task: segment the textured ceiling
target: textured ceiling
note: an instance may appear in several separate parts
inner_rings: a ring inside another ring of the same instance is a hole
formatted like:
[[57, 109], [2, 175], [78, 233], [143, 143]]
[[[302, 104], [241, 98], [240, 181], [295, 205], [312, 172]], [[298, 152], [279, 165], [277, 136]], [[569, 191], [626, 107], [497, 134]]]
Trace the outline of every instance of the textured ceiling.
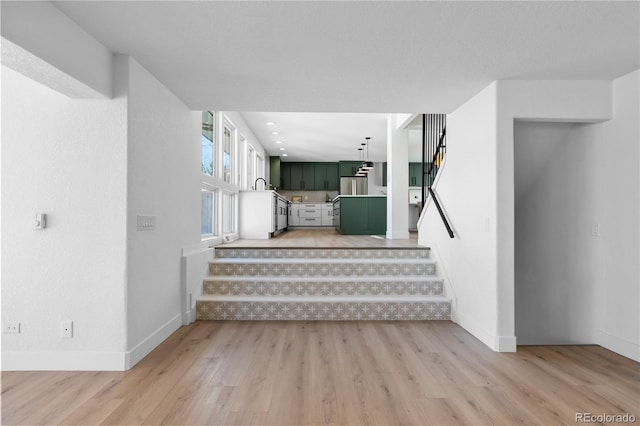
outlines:
[[351, 2], [299, 1], [107, 1], [53, 2], [61, 10], [114, 52], [131, 54], [191, 108], [243, 111], [332, 112], [450, 112], [495, 79], [613, 79], [640, 67], [639, 52], [639, 2], [491, 2], [355, 1]]
[[[545, 2], [369, 1], [105, 1], [66, 1], [53, 3], [113, 52], [130, 54], [194, 110], [207, 110], [354, 113], [424, 112], [449, 113], [496, 79], [614, 79], [640, 67], [639, 2]], [[290, 160], [324, 160], [349, 158], [365, 136], [373, 137], [372, 158], [383, 159], [386, 144], [385, 117], [328, 114], [282, 115], [244, 112], [250, 126], [271, 155], [279, 154], [265, 121], [277, 121]]]

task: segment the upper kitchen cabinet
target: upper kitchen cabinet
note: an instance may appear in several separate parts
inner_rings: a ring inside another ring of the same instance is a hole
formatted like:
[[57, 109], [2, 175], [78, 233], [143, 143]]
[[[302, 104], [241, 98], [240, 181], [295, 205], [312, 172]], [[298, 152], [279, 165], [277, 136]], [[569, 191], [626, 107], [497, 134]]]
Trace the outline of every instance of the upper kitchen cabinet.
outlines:
[[355, 175], [362, 162], [358, 161], [339, 161], [339, 173], [340, 177], [346, 176], [350, 177]]
[[409, 186], [422, 186], [423, 179], [422, 170], [422, 163], [409, 163]]
[[280, 171], [283, 190], [316, 190], [335, 191], [339, 190], [339, 182], [338, 163], [308, 163], [304, 162], [300, 163], [287, 163], [283, 162], [280, 166]]
[[282, 187], [281, 168], [281, 161], [279, 156], [271, 156], [269, 160], [270, 160], [270, 184], [274, 187], [278, 188]]
[[387, 185], [387, 162], [384, 162], [383, 165], [382, 185], [384, 187], [388, 186]]
[[336, 191], [340, 189], [340, 183], [338, 169], [338, 163], [315, 163], [314, 179], [315, 181], [314, 190], [327, 190]]
[[282, 188], [290, 190], [315, 190], [315, 170], [314, 163], [281, 163]]

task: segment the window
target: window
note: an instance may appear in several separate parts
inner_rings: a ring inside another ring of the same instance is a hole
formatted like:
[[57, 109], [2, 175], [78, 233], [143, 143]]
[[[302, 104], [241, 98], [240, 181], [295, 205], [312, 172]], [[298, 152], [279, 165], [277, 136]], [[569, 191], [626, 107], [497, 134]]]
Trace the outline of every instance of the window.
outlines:
[[247, 154], [247, 187], [250, 188], [253, 186], [256, 178], [255, 173], [255, 152], [254, 148], [250, 145], [248, 145]]
[[214, 172], [215, 156], [214, 127], [214, 113], [210, 111], [202, 111], [202, 134], [201, 167], [202, 173], [209, 176], [213, 176]]
[[217, 189], [209, 186], [210, 185], [203, 184], [201, 191], [201, 235], [202, 239], [211, 237], [216, 235], [216, 197]]
[[230, 234], [235, 232], [235, 204], [236, 198], [234, 193], [225, 192], [223, 195], [223, 234]]
[[256, 178], [258, 177], [262, 177], [266, 179], [264, 165], [264, 158], [258, 154], [256, 154]]
[[232, 164], [233, 158], [232, 153], [233, 149], [232, 136], [232, 130], [225, 126], [224, 128], [223, 141], [223, 160], [224, 178], [224, 182], [228, 183], [232, 183]]

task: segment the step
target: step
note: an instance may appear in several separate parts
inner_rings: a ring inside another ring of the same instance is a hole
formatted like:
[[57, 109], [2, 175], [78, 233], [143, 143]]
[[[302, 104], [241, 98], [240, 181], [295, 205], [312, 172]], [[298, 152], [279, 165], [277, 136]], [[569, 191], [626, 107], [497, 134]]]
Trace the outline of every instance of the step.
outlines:
[[405, 277], [399, 280], [381, 276], [343, 277], [315, 277], [312, 281], [302, 280], [298, 277], [251, 277], [223, 276], [221, 277], [209, 277], [204, 280], [203, 285], [204, 294], [219, 295], [241, 295], [250, 296], [254, 295], [285, 296], [313, 296], [326, 295], [339, 296], [416, 295], [442, 295], [443, 285], [441, 278], [431, 276]]
[[383, 302], [374, 297], [361, 297], [357, 299], [331, 296], [310, 298], [306, 297], [246, 297], [204, 295], [196, 302], [196, 319], [201, 320], [450, 320], [451, 316], [450, 300], [443, 296], [387, 296]]
[[280, 259], [217, 259], [209, 262], [209, 274], [215, 276], [222, 275], [245, 276], [360, 276], [413, 276], [436, 275], [436, 266], [434, 261], [427, 259], [363, 259], [357, 262], [352, 259], [301, 259], [297, 258], [284, 260]]
[[385, 258], [394, 259], [425, 259], [429, 258], [430, 249], [426, 247], [416, 248], [415, 247], [409, 248], [400, 247], [394, 248], [321, 248], [317, 247], [297, 248], [216, 248], [214, 254], [216, 259], [243, 258], [251, 258], [255, 259], [262, 258], [275, 258], [286, 259], [293, 258], [306, 259], [313, 258], [360, 259], [381, 259]]

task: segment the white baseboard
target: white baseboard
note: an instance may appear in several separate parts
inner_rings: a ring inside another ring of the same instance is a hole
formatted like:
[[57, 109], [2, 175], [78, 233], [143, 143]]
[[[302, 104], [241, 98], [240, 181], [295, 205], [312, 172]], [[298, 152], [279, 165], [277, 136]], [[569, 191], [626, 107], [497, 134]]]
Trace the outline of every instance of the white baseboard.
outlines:
[[516, 336], [497, 336], [477, 325], [477, 321], [467, 316], [459, 311], [456, 311], [456, 323], [462, 327], [475, 337], [477, 338], [488, 347], [497, 352], [516, 352]]
[[122, 371], [126, 370], [126, 365], [125, 361], [126, 355], [124, 352], [103, 352], [81, 351], [59, 351], [37, 352], [9, 351], [2, 353], [2, 371]]
[[601, 330], [597, 330], [597, 340], [599, 345], [603, 347], [640, 363], [640, 345], [634, 342], [632, 342], [610, 334]]
[[189, 309], [185, 314], [188, 321], [188, 323], [186, 324], [182, 323], [184, 324], [182, 325], [188, 325], [192, 323], [195, 322], [196, 318], [196, 310], [194, 309]]
[[402, 231], [398, 231], [388, 230], [386, 233], [386, 238], [389, 239], [408, 239], [410, 238], [410, 234], [408, 230]]
[[145, 339], [129, 352], [64, 351], [29, 352], [25, 351], [3, 351], [1, 363], [2, 371], [124, 371], [130, 369], [180, 327], [182, 323], [182, 315], [178, 314]]
[[517, 352], [516, 336], [495, 336], [494, 351], [501, 352]]
[[205, 245], [192, 247], [189, 251], [183, 249], [183, 255], [181, 259], [181, 293], [182, 325], [187, 325], [195, 320], [195, 314], [194, 309], [196, 299], [202, 295], [202, 284], [203, 280], [208, 274], [208, 268], [209, 262], [213, 259], [215, 248], [211, 248]]
[[133, 348], [133, 349], [126, 353], [125, 366], [127, 370], [131, 368], [141, 360], [173, 333], [182, 326], [182, 313], [176, 315], [157, 330]]
[[497, 350], [494, 348], [495, 342], [495, 336], [477, 325], [477, 322], [459, 311], [456, 311], [456, 323], [462, 327], [479, 340], [487, 346], [493, 350]]

